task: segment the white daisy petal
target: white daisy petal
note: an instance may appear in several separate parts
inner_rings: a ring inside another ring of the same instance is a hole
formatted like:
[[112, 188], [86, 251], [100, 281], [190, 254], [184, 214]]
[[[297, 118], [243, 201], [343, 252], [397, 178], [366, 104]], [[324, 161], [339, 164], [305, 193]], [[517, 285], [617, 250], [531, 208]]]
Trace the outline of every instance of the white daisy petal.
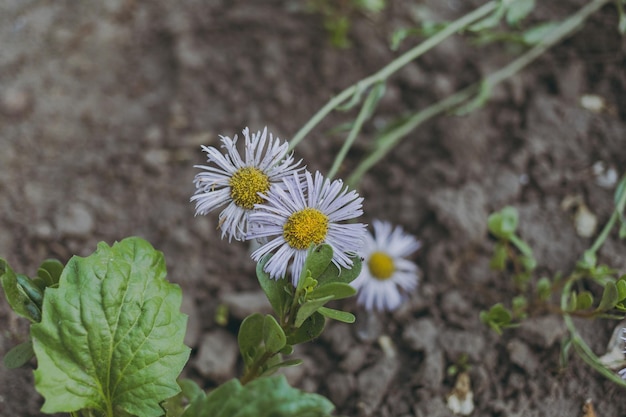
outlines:
[[[250, 228], [247, 235], [248, 239], [276, 236], [281, 236], [281, 246], [277, 248], [276, 239], [258, 249], [251, 256], [256, 262], [267, 254], [276, 251], [265, 267], [266, 272], [274, 279], [285, 277], [287, 269], [291, 274], [292, 282], [296, 285], [300, 277], [309, 245], [327, 243], [333, 248], [333, 264], [349, 269], [353, 263], [347, 254], [359, 252], [366, 234], [365, 224], [341, 224], [336, 221], [352, 219], [362, 214], [361, 204], [362, 200], [355, 191], [348, 192], [340, 181], [328, 181], [317, 171], [314, 176], [306, 171], [303, 178], [297, 173], [283, 179], [283, 187], [272, 187], [264, 197], [267, 202], [255, 205], [256, 210], [249, 215]], [[340, 211], [340, 216], [335, 215]]]
[[288, 143], [282, 143], [265, 129], [253, 135], [247, 127], [242, 131], [244, 138], [244, 158], [242, 158], [237, 148], [237, 135], [232, 139], [225, 136], [219, 136], [226, 154], [214, 147], [203, 146], [202, 150], [206, 152], [209, 165], [196, 165], [195, 167], [204, 170], [195, 176], [194, 181], [196, 192], [191, 198], [191, 202], [195, 202], [196, 215], [204, 215], [224, 205], [228, 204], [219, 216], [219, 227], [222, 231], [222, 238], [228, 236], [229, 241], [233, 238], [237, 240], [244, 240], [249, 229], [249, 215], [255, 204], [264, 201], [263, 195], [276, 186], [280, 188], [284, 186], [282, 179], [293, 175], [300, 176], [303, 169], [298, 167], [302, 161], [294, 162], [292, 154], [287, 154]]
[[390, 223], [374, 220], [372, 223], [374, 231], [372, 235], [366, 235], [364, 249], [360, 253], [364, 260], [361, 273], [351, 284], [358, 292], [356, 302], [368, 310], [391, 311], [397, 309], [407, 297], [407, 293], [414, 290], [418, 286], [419, 276], [419, 269], [416, 264], [406, 258], [421, 247], [421, 243], [412, 236], [404, 232], [401, 227], [393, 227]]

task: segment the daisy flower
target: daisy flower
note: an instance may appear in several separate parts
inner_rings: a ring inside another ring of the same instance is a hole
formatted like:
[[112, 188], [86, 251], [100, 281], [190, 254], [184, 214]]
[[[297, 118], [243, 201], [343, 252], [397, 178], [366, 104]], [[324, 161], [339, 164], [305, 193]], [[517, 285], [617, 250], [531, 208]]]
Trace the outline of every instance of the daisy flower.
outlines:
[[396, 309], [405, 300], [407, 292], [414, 290], [418, 284], [419, 274], [419, 269], [415, 263], [405, 259], [421, 247], [421, 243], [414, 237], [404, 232], [401, 227], [392, 228], [391, 223], [373, 220], [374, 235], [367, 234], [363, 251], [359, 253], [364, 259], [362, 271], [358, 277], [351, 283], [357, 290], [357, 303], [364, 306], [368, 310], [390, 311]]
[[255, 205], [264, 201], [260, 194], [267, 194], [273, 184], [282, 184], [282, 179], [296, 173], [303, 168], [297, 168], [301, 161], [295, 163], [292, 154], [286, 156], [288, 142], [282, 143], [265, 129], [252, 135], [246, 127], [242, 132], [245, 140], [245, 159], [242, 159], [236, 147], [237, 135], [233, 139], [220, 135], [222, 146], [228, 152], [224, 154], [214, 147], [202, 146], [207, 155], [210, 166], [200, 165], [194, 166], [205, 171], [197, 174], [194, 180], [196, 191], [190, 200], [196, 203], [196, 214], [204, 215], [215, 209], [227, 205], [219, 216], [219, 226], [222, 231], [222, 238], [228, 236], [229, 241], [233, 238], [244, 241], [248, 227], [248, 218]]
[[317, 171], [314, 176], [307, 171], [303, 179], [295, 173], [283, 180], [284, 188], [272, 187], [265, 196], [266, 202], [255, 206], [257, 210], [250, 215], [249, 239], [268, 238], [267, 242], [252, 253], [252, 258], [257, 262], [266, 254], [275, 252], [271, 259], [265, 264], [265, 271], [274, 279], [285, 277], [290, 263], [290, 271], [293, 283], [297, 286], [310, 245], [329, 244], [333, 250], [332, 262], [339, 267], [349, 268], [353, 265], [348, 253], [357, 253], [361, 248], [366, 231], [364, 225], [359, 223], [345, 224], [340, 222], [355, 218], [362, 215], [362, 198], [354, 191], [349, 191], [340, 180], [329, 181]]

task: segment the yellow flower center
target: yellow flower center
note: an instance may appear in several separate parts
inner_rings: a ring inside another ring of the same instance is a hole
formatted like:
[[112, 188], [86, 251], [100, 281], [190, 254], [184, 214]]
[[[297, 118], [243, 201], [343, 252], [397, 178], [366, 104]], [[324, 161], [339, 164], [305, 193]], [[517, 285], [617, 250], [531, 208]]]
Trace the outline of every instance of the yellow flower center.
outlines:
[[385, 253], [380, 251], [376, 251], [371, 254], [368, 261], [368, 265], [370, 272], [374, 278], [383, 281], [389, 279], [393, 274], [395, 270], [393, 259], [389, 255]]
[[237, 170], [232, 176], [229, 183], [231, 189], [230, 196], [236, 205], [245, 209], [252, 210], [255, 204], [263, 203], [263, 198], [258, 195], [258, 193], [266, 193], [270, 187], [270, 182], [268, 176], [258, 168], [252, 167], [244, 167]]
[[287, 220], [283, 227], [283, 236], [287, 243], [294, 249], [303, 250], [308, 248], [312, 243], [316, 245], [322, 243], [326, 237], [328, 230], [328, 217], [320, 211], [314, 208], [306, 208], [292, 214]]

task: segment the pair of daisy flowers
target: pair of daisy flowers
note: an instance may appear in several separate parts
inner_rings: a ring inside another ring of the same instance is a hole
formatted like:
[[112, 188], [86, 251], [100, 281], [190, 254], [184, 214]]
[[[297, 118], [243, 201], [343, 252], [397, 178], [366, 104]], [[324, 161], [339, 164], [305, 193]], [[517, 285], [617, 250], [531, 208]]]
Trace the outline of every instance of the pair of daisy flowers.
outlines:
[[274, 254], [264, 267], [266, 271], [274, 280], [286, 277], [288, 269], [295, 286], [300, 277], [309, 245], [325, 243], [333, 248], [333, 264], [343, 268], [352, 268], [350, 254], [359, 253], [365, 260], [361, 275], [352, 283], [359, 292], [357, 301], [367, 309], [392, 310], [399, 306], [407, 293], [417, 286], [418, 266], [404, 258], [419, 248], [419, 242], [400, 228], [393, 229], [389, 223], [373, 221], [375, 235], [368, 235], [365, 224], [345, 222], [361, 216], [363, 199], [355, 191], [351, 191], [339, 180], [330, 181], [317, 172], [313, 174], [300, 167], [301, 161], [295, 161], [292, 154], [287, 154], [289, 144], [281, 142], [265, 129], [254, 134], [246, 127], [243, 132], [244, 142], [244, 159], [236, 148], [237, 138], [220, 137], [225, 153], [213, 147], [202, 146], [210, 164], [195, 166], [203, 170], [194, 177], [196, 192], [190, 200], [196, 204], [196, 215], [203, 215], [226, 205], [219, 216], [219, 227], [222, 231], [222, 238], [259, 241], [263, 244], [251, 254], [256, 262], [269, 253]]

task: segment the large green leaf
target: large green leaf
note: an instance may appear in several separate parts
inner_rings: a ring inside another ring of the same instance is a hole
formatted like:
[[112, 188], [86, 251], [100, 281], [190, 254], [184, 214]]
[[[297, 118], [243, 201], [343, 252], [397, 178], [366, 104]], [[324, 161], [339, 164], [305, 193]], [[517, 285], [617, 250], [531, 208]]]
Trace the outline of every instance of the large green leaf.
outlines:
[[165, 279], [166, 272], [163, 254], [157, 251], [146, 241], [139, 238], [127, 238], [111, 247], [101, 242], [93, 254], [85, 258], [73, 257], [62, 272], [58, 288], [47, 288], [44, 300], [42, 321], [30, 328], [38, 363], [35, 378], [36, 389], [46, 398], [41, 411], [48, 413], [67, 412], [89, 409], [95, 414], [109, 417], [129, 414], [145, 417], [155, 417], [163, 414], [160, 402], [177, 394], [181, 390], [175, 381], [189, 357], [189, 349], [183, 343], [187, 318], [180, 310], [182, 297], [180, 288]]
[[199, 397], [190, 404], [183, 417], [329, 417], [334, 408], [333, 404], [325, 398], [317, 394], [307, 393], [291, 387], [287, 383], [283, 375], [275, 377], [261, 377], [243, 386], [237, 379], [230, 380], [211, 392], [204, 398]]

